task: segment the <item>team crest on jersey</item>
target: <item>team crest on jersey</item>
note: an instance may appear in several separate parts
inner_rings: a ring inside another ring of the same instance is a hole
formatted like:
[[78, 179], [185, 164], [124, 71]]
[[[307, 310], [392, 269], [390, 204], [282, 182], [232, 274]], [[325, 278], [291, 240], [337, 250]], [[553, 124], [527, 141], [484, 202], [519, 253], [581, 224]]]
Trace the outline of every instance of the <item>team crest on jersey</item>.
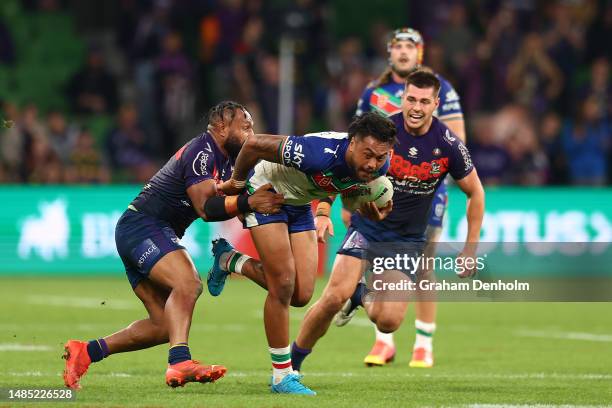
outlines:
[[441, 150], [438, 148], [434, 148], [432, 152], [433, 155], [436, 156], [440, 156], [441, 154]]
[[377, 103], [378, 107], [383, 108], [386, 106], [389, 101], [389, 97], [386, 95], [378, 95], [378, 98]]
[[325, 176], [321, 174], [316, 174], [312, 176], [312, 178], [316, 185], [323, 188], [330, 186], [333, 180], [332, 177]]
[[328, 192], [332, 193], [343, 192], [349, 191], [355, 188], [360, 182], [354, 181], [351, 177], [340, 179], [336, 178], [331, 175], [320, 172], [310, 176], [311, 182], [319, 189]]
[[436, 176], [438, 176], [441, 172], [440, 165], [438, 162], [434, 161], [431, 162], [431, 167], [430, 174]]

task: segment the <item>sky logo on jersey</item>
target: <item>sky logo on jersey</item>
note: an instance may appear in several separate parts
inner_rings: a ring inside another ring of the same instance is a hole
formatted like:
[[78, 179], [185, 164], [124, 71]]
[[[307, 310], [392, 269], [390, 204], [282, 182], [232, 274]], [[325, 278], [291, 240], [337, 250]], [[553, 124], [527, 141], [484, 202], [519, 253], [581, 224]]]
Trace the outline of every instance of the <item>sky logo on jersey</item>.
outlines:
[[294, 146], [294, 142], [291, 138], [287, 138], [283, 149], [282, 158], [284, 164], [290, 166], [300, 168], [304, 157], [303, 148], [303, 144], [295, 142], [295, 148]]

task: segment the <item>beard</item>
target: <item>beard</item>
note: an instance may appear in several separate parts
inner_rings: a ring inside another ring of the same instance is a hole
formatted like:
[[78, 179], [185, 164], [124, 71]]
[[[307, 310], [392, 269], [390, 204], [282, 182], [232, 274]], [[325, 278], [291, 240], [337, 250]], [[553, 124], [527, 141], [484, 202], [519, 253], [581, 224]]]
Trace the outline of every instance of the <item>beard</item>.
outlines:
[[393, 63], [390, 63], [391, 70], [395, 73], [400, 77], [404, 79], [407, 78], [408, 75], [417, 69], [417, 67], [416, 66], [412, 68], [403, 70], [398, 69]]
[[241, 149], [242, 145], [242, 144], [238, 138], [234, 137], [228, 137], [224, 145], [224, 147], [228, 154], [232, 159], [236, 159]]

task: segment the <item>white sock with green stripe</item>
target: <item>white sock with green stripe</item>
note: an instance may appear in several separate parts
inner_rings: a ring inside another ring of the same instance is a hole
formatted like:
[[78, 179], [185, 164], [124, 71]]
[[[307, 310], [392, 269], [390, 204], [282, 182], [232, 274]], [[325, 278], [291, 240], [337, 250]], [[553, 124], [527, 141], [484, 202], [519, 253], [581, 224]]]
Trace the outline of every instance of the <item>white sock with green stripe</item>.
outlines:
[[237, 273], [241, 275], [242, 267], [251, 257], [234, 250], [221, 254], [220, 258], [220, 268], [225, 271], [228, 271], [232, 273]]
[[436, 327], [436, 323], [428, 323], [418, 320], [415, 320], [416, 336], [414, 348], [423, 348], [429, 351], [432, 351], [433, 345], [432, 346], [433, 337]]
[[275, 385], [282, 381], [285, 376], [293, 372], [291, 361], [290, 346], [288, 346], [281, 348], [269, 348], [270, 355], [271, 355], [273, 371], [273, 384]]

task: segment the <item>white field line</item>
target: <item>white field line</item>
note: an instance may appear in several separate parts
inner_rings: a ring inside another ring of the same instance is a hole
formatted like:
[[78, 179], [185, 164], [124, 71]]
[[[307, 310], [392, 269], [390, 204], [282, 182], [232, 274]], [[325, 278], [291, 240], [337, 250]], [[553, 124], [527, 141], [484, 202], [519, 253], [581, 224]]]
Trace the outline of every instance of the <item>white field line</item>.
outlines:
[[[63, 374], [60, 372], [55, 372], [55, 373], [35, 371], [17, 372], [12, 371], [3, 373], [5, 375], [15, 377], [59, 377]], [[134, 376], [128, 373], [116, 372], [112, 372], [108, 373], [100, 373], [94, 375], [96, 376], [111, 377], [126, 378]]]
[[[408, 373], [399, 373], [395, 372], [391, 373], [375, 372], [371, 370], [365, 370], [361, 372], [304, 372], [305, 377], [330, 377], [335, 378], [340, 377], [369, 378], [373, 377], [384, 378], [395, 378], [399, 377], [412, 378], [427, 377], [441, 379], [498, 379], [502, 380], [523, 379], [527, 380], [540, 379], [576, 380], [587, 381], [591, 381], [612, 380], [612, 374], [600, 374], [596, 373], [576, 374], [544, 373], [536, 373], [500, 374], [491, 373], [473, 374], [435, 374], [419, 375]], [[29, 371], [19, 372], [12, 371], [1, 373], [10, 376], [17, 376], [48, 377], [61, 376], [60, 371], [55, 373], [36, 371]], [[247, 372], [235, 371], [229, 371], [226, 376], [242, 378], [269, 376], [269, 371], [251, 371]], [[127, 377], [132, 377], [132, 374], [119, 372], [94, 374], [96, 376]]]
[[566, 405], [568, 404], [560, 405], [543, 404], [529, 405], [503, 404], [477, 404], [479, 403], [467, 405], [466, 407], [471, 408], [588, 408], [609, 407], [609, 405], [604, 406], [600, 405]]
[[142, 308], [142, 306], [135, 302], [123, 300], [106, 300], [98, 298], [80, 297], [71, 297], [51, 295], [32, 295], [26, 297], [26, 303], [36, 305], [70, 307], [103, 309], [102, 308], [117, 310], [130, 310]]
[[[505, 374], [488, 373], [476, 374], [466, 374], [460, 373], [456, 374], [430, 374], [420, 375], [409, 373], [385, 372], [375, 372], [371, 370], [365, 370], [362, 372], [312, 372], [306, 371], [301, 373], [306, 377], [353, 377], [357, 378], [362, 377], [397, 377], [416, 378], [427, 377], [439, 379], [499, 379], [503, 380], [522, 379], [528, 380], [535, 379], [583, 380], [581, 381], [587, 381], [612, 380], [612, 374], [601, 374], [597, 373], [575, 374], [547, 373], [527, 373]], [[265, 375], [269, 375], [269, 371], [261, 371], [243, 372], [231, 370], [225, 375], [231, 377], [248, 377]]]
[[45, 345], [17, 344], [19, 343], [0, 343], [0, 352], [5, 351], [28, 352], [49, 351], [54, 349], [51, 346]]
[[576, 340], [600, 342], [612, 342], [612, 335], [608, 334], [600, 334], [580, 332], [571, 332], [549, 331], [527, 330], [521, 330], [514, 333], [518, 336], [525, 337], [546, 338], [553, 339]]

